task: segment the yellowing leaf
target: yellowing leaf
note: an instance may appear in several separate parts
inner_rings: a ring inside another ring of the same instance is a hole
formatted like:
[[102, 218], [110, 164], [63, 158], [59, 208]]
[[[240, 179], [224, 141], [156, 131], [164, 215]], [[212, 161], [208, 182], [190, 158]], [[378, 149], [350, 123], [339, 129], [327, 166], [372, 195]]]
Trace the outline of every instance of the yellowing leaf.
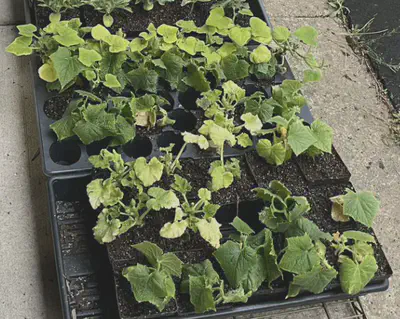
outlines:
[[176, 42], [177, 40], [177, 35], [179, 30], [177, 27], [171, 26], [165, 24], [161, 24], [157, 29], [157, 33], [164, 37], [163, 38], [163, 39], [166, 43], [171, 44]]
[[266, 46], [262, 45], [260, 45], [250, 54], [250, 58], [251, 62], [256, 63], [254, 64], [266, 63], [270, 61], [272, 57], [272, 55], [270, 51]]
[[229, 36], [236, 44], [240, 46], [244, 46], [250, 41], [251, 37], [251, 32], [249, 28], [244, 28], [237, 26], [229, 30]]
[[267, 26], [266, 22], [256, 17], [251, 17], [250, 22], [251, 32], [254, 40], [260, 43], [265, 44], [269, 44], [272, 40], [272, 36], [271, 29]]
[[106, 74], [105, 78], [105, 82], [103, 83], [106, 87], [113, 88], [120, 88], [121, 86], [121, 85], [116, 76], [112, 74]]
[[188, 221], [186, 220], [182, 220], [184, 221], [176, 221], [172, 223], [170, 222], [166, 223], [161, 229], [160, 232], [160, 236], [171, 239], [174, 238], [178, 238], [182, 236], [185, 232], [188, 226]]
[[164, 165], [157, 158], [153, 157], [148, 164], [144, 156], [136, 160], [134, 164], [134, 168], [137, 176], [142, 181], [143, 185], [147, 187], [150, 186], [161, 179], [164, 167]]
[[102, 60], [102, 56], [96, 51], [91, 49], [79, 48], [79, 61], [83, 64], [88, 67], [91, 67], [94, 63]]
[[111, 35], [111, 33], [103, 26], [99, 24], [92, 28], [91, 33], [92, 37], [96, 40], [100, 41], [104, 41], [107, 37]]
[[216, 248], [220, 247], [220, 240], [222, 239], [222, 235], [220, 231], [220, 226], [222, 225], [218, 223], [215, 218], [211, 218], [208, 222], [206, 219], [202, 219], [196, 223], [196, 227], [197, 227], [203, 239], [204, 239], [211, 244], [210, 245]]
[[38, 71], [39, 75], [40, 78], [45, 81], [51, 83], [55, 82], [58, 78], [55, 70], [52, 64], [46, 63], [40, 67]]
[[13, 54], [17, 56], [23, 56], [32, 54], [33, 50], [30, 46], [32, 43], [32, 37], [21, 36], [17, 38], [6, 48], [6, 52]]

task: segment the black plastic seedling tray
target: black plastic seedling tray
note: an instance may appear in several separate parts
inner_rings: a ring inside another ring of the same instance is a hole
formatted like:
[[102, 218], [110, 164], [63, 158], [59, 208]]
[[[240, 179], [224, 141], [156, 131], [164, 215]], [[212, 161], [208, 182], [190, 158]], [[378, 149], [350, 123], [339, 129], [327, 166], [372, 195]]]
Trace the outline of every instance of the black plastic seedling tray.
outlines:
[[[41, 151], [44, 173], [49, 177], [57, 174], [90, 171], [91, 167], [88, 158], [92, 155], [97, 155], [101, 149], [107, 147], [108, 140], [95, 142], [89, 145], [85, 145], [76, 137], [59, 142], [54, 132], [50, 129], [50, 125], [55, 122], [55, 118], [48, 115], [46, 111], [46, 104], [64, 96], [57, 93], [48, 92], [44, 81], [39, 78], [37, 71], [40, 65], [40, 58], [32, 57], [31, 62], [33, 77], [36, 109], [41, 145]], [[184, 93], [162, 91], [161, 95], [170, 100], [169, 116], [177, 121], [174, 125], [150, 132], [139, 131], [137, 135], [133, 141], [123, 146], [117, 148], [125, 160], [141, 157], [151, 157], [160, 155], [159, 147], [165, 147], [172, 143], [176, 143], [175, 152], [183, 142], [181, 131], [197, 131], [201, 112], [194, 110], [194, 105], [199, 93], [191, 90]], [[37, 13], [32, 1], [25, 0], [26, 23], [37, 21]], [[252, 2], [254, 13], [271, 25], [261, 0]], [[189, 157], [194, 158], [212, 156], [216, 154], [199, 153], [196, 147], [189, 145], [181, 158]], [[250, 79], [246, 79], [243, 84], [247, 91], [258, 90], [264, 90], [267, 96], [271, 94], [271, 87], [261, 88]], [[277, 75], [272, 83], [279, 84], [285, 79], [294, 79], [290, 66], [286, 64], [287, 72], [283, 75]], [[305, 106], [300, 114], [307, 122], [312, 123], [312, 118], [309, 108]], [[225, 152], [227, 157], [241, 155], [244, 151], [229, 147]]]
[[[121, 275], [121, 270], [125, 267], [140, 262], [146, 262], [129, 246], [135, 242], [135, 236], [139, 232], [155, 237], [149, 229], [135, 229], [125, 234], [106, 247], [98, 244], [93, 238], [92, 231], [98, 213], [91, 209], [85, 190], [87, 184], [91, 179], [91, 175], [86, 173], [80, 174], [56, 176], [49, 180], [50, 215], [53, 232], [61, 299], [65, 319], [80, 318], [108, 318], [113, 319], [170, 317], [193, 318], [210, 318], [223, 317], [301, 306], [353, 297], [341, 292], [338, 282], [332, 282], [325, 292], [319, 295], [303, 294], [296, 298], [285, 300], [287, 289], [287, 282], [280, 282], [271, 290], [265, 287], [256, 293], [247, 304], [238, 304], [221, 307], [216, 313], [196, 314], [191, 310], [179, 311], [181, 305], [188, 306], [187, 296], [181, 295], [177, 298], [178, 309], [162, 315], [149, 305], [135, 303], [128, 283]], [[304, 179], [295, 161], [290, 161], [284, 168], [264, 165], [271, 173], [270, 180], [277, 174], [282, 174], [282, 181], [287, 184], [291, 181], [299, 187], [292, 189], [296, 195], [304, 195], [308, 197], [314, 210], [309, 216], [325, 231], [344, 231], [350, 229], [365, 230], [358, 225], [337, 224], [329, 218], [330, 212], [327, 208], [329, 197], [341, 193], [347, 187], [351, 187], [350, 182], [344, 183], [328, 182], [323, 186], [312, 186]], [[223, 233], [226, 238], [232, 230], [228, 223], [238, 214], [256, 230], [260, 228], [256, 212], [259, 211], [259, 203], [253, 201], [241, 202], [237, 212], [224, 212], [224, 216], [217, 216], [218, 221], [223, 224]], [[375, 248], [375, 253], [380, 264], [380, 271], [360, 295], [387, 290], [392, 271], [378, 242]], [[187, 256], [194, 255], [201, 259], [207, 259], [213, 250], [190, 248], [186, 251], [181, 248], [177, 255], [184, 261]], [[171, 241], [151, 239], [166, 251], [174, 251]], [[258, 165], [250, 155], [245, 162], [254, 169]], [[115, 254], [118, 249], [124, 252], [124, 257], [119, 257]], [[261, 186], [269, 180], [262, 180], [253, 187]], [[294, 173], [286, 174], [283, 173], [295, 170]], [[127, 314], [126, 305], [130, 307]], [[326, 197], [321, 200], [321, 194]], [[133, 316], [129, 311], [135, 311]], [[313, 219], [319, 214], [320, 218]], [[154, 219], [159, 218], [154, 214]], [[280, 245], [277, 237], [276, 242]]]
[[[129, 38], [138, 36], [140, 32], [144, 31], [151, 22], [156, 26], [162, 23], [172, 25], [181, 20], [194, 20], [197, 25], [203, 25], [214, 2], [202, 3], [200, 2], [196, 4], [192, 12], [191, 5], [181, 6], [181, 1], [178, 0], [172, 3], [168, 3], [167, 6], [162, 6], [156, 3], [152, 11], [145, 11], [140, 4], [132, 6], [132, 13], [122, 10], [117, 10], [113, 12], [114, 22], [110, 29], [113, 33], [121, 28]], [[83, 26], [92, 26], [103, 23], [103, 14], [94, 10], [91, 6], [83, 6], [77, 9], [69, 10], [62, 13], [62, 19], [80, 18]], [[48, 25], [49, 21], [48, 17], [51, 12], [49, 9], [37, 5], [38, 0], [24, 0], [29, 2], [31, 10], [32, 23], [42, 28]], [[265, 19], [265, 11], [262, 1], [256, 0], [250, 0], [249, 3], [254, 16]], [[242, 22], [238, 17], [238, 23], [247, 23], [244, 18]]]
[[[149, 309], [148, 305], [135, 303], [128, 283], [121, 276], [121, 269], [136, 262], [137, 258], [129, 245], [135, 242], [135, 232], [128, 232], [106, 247], [98, 244], [93, 237], [92, 230], [98, 214], [90, 208], [85, 187], [91, 180], [89, 156], [97, 153], [106, 145], [101, 141], [85, 147], [76, 138], [59, 143], [48, 126], [55, 121], [46, 116], [44, 109], [45, 102], [56, 95], [47, 92], [44, 82], [37, 76], [38, 58], [32, 58], [32, 67], [34, 78], [36, 105], [41, 142], [41, 149], [45, 174], [51, 177], [48, 184], [49, 191], [50, 216], [53, 233], [58, 276], [64, 319], [87, 318], [154, 318], [163, 316], [186, 318], [205, 318], [228, 317], [243, 314], [280, 309], [354, 297], [341, 292], [337, 282], [332, 283], [325, 292], [319, 295], [303, 294], [296, 298], [285, 300], [287, 283], [282, 282], [271, 290], [266, 287], [255, 294], [247, 304], [229, 305], [219, 308], [217, 313], [194, 314], [190, 308], [178, 308], [189, 301], [180, 295], [175, 309], [162, 315], [151, 309], [143, 317], [140, 313]], [[322, 161], [310, 163], [306, 158], [296, 158], [281, 166], [275, 167], [268, 165], [251, 150], [247, 152], [232, 148], [226, 151], [226, 155], [240, 158], [244, 179], [235, 182], [233, 194], [222, 191], [213, 199], [223, 205], [216, 219], [223, 225], [221, 229], [225, 239], [232, 230], [229, 224], [237, 214], [256, 230], [261, 227], [256, 212], [260, 205], [245, 188], [267, 187], [271, 180], [278, 179], [287, 185], [295, 194], [309, 197], [313, 210], [308, 217], [318, 224], [323, 231], [347, 230], [346, 226], [330, 221], [329, 197], [342, 193], [346, 187], [353, 187], [349, 182], [350, 174], [335, 150]], [[178, 121], [174, 126], [144, 134], [139, 133], [135, 141], [119, 149], [125, 160], [142, 156], [152, 157], [159, 155], [159, 148], [173, 142], [182, 144], [180, 132], [198, 128], [201, 113], [182, 103], [185, 99], [177, 93], [165, 93], [173, 105], [169, 114]], [[375, 250], [382, 269], [360, 295], [387, 290], [392, 271], [378, 243]], [[203, 161], [209, 161], [213, 154], [201, 154], [194, 148], [189, 147], [182, 157], [183, 166]], [[32, 0], [24, 0], [27, 22], [38, 22], [38, 13]], [[251, 2], [253, 12], [271, 25], [261, 0]], [[204, 259], [212, 251], [195, 249], [191, 247], [185, 252]], [[80, 17], [85, 24], [88, 10], [85, 6], [77, 11], [67, 13]], [[311, 124], [313, 119], [309, 109], [306, 105], [301, 112], [301, 117]], [[274, 83], [281, 83], [284, 78], [294, 79], [289, 66], [285, 77], [277, 77]], [[173, 250], [164, 240], [151, 240], [158, 244], [166, 251]], [[126, 253], [124, 259], [115, 254], [118, 247], [123, 247]], [[190, 179], [193, 184], [204, 175], [204, 169], [197, 169], [199, 176]], [[351, 229], [358, 229], [356, 224], [351, 224]], [[180, 258], [185, 259], [185, 254], [179, 253]], [[249, 80], [245, 85], [255, 85]], [[264, 88], [268, 96], [270, 88]], [[148, 234], [159, 234], [147, 230]], [[124, 307], [128, 304], [128, 312]]]

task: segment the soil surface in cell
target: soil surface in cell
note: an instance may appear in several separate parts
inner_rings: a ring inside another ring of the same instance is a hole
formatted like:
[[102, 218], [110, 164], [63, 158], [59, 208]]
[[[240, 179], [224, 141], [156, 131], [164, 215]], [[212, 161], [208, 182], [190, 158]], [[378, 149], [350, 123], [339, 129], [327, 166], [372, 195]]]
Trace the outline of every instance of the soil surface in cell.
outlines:
[[305, 177], [307, 181], [311, 184], [324, 184], [329, 181], [342, 182], [347, 182], [350, 178], [350, 173], [339, 156], [335, 149], [332, 154], [326, 153], [322, 155], [317, 156], [314, 158], [308, 156], [302, 155], [296, 158], [296, 161]]

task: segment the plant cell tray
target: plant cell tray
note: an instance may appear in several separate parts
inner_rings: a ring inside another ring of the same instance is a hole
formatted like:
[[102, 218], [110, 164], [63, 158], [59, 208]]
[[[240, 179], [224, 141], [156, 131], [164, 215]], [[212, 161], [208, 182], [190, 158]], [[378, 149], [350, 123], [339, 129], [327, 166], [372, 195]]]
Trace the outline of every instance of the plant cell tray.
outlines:
[[[66, 94], [59, 94], [48, 92], [44, 81], [40, 79], [37, 72], [41, 62], [39, 57], [32, 56], [31, 60], [34, 88], [36, 109], [40, 138], [42, 162], [45, 175], [52, 176], [57, 174], [90, 171], [91, 165], [87, 159], [92, 155], [96, 155], [108, 145], [108, 140], [98, 141], [86, 146], [75, 137], [58, 142], [55, 134], [49, 126], [61, 117], [49, 112], [49, 105], [56, 104], [62, 104], [66, 107], [73, 96]], [[169, 116], [177, 122], [172, 126], [168, 126], [162, 129], [147, 131], [139, 130], [134, 140], [126, 145], [115, 148], [123, 155], [124, 161], [142, 156], [147, 157], [159, 156], [159, 147], [165, 147], [172, 143], [176, 144], [174, 151], [177, 152], [183, 143], [181, 132], [186, 131], [194, 132], [200, 127], [202, 112], [195, 110], [195, 101], [201, 95], [197, 92], [190, 89], [184, 93], [162, 91], [158, 93], [172, 103], [170, 107], [166, 108], [169, 112]], [[25, 0], [25, 7], [26, 23], [32, 23], [38, 22], [36, 4], [29, 0]], [[240, 84], [250, 92], [255, 89], [265, 91], [266, 96], [271, 96], [271, 87], [264, 87], [250, 79], [247, 79]], [[260, 17], [270, 25], [261, 0], [251, 2], [256, 16]], [[181, 158], [189, 157], [194, 158], [215, 156], [215, 154], [200, 154], [193, 145], [189, 145]], [[281, 84], [284, 79], [294, 79], [293, 74], [285, 59], [287, 72], [282, 75], [277, 74], [271, 84]], [[312, 118], [309, 108], [305, 106], [300, 115], [307, 122], [312, 123]], [[244, 151], [234, 148], [227, 148], [225, 156], [234, 156], [241, 155]]]
[[[272, 290], [264, 286], [250, 298], [247, 304], [224, 305], [216, 313], [194, 314], [186, 295], [180, 295], [167, 313], [160, 314], [152, 307], [146, 304], [139, 304], [134, 300], [129, 284], [121, 275], [121, 271], [124, 267], [145, 261], [130, 247], [137, 239], [137, 235], [141, 234], [140, 241], [148, 240], [158, 244], [165, 251], [177, 251], [177, 255], [184, 261], [202, 260], [211, 257], [212, 250], [194, 246], [191, 242], [182, 243], [178, 248], [174, 247], [176, 241], [159, 238], [158, 232], [153, 230], [163, 222], [154, 214], [149, 215], [149, 220], [143, 229], [136, 229], [121, 236], [112, 243], [102, 247], [94, 240], [92, 231], [98, 212], [91, 209], [86, 193], [86, 185], [91, 181], [91, 175], [86, 173], [55, 176], [49, 180], [50, 215], [53, 233], [57, 268], [64, 318], [108, 318], [112, 319], [173, 317], [192, 318], [209, 318], [224, 317], [280, 309], [354, 297], [341, 292], [339, 281], [334, 280], [322, 294], [316, 295], [304, 293], [295, 298], [285, 300], [288, 285], [287, 278], [275, 284]], [[323, 231], [331, 232], [351, 229], [368, 231], [357, 223], [344, 224], [336, 223], [330, 218], [329, 197], [343, 193], [345, 188], [352, 187], [350, 183], [335, 183], [316, 186], [307, 182], [296, 161], [291, 161], [281, 167], [276, 167], [263, 164], [264, 170], [270, 173], [265, 179], [259, 179], [253, 187], [262, 186], [280, 174], [282, 181], [297, 195], [307, 196], [313, 209], [307, 217], [314, 221]], [[239, 205], [227, 210], [222, 207], [217, 219], [223, 225], [222, 230], [225, 239], [233, 231], [229, 224], [236, 215], [242, 218], [256, 231], [262, 227], [258, 220], [257, 213], [260, 209], [260, 203], [251, 199], [242, 201]], [[374, 249], [379, 266], [376, 276], [359, 295], [387, 290], [392, 272], [378, 241]], [[252, 171], [258, 168], [257, 157], [251, 153], [245, 156], [245, 161]], [[282, 244], [278, 236], [274, 240], [278, 246]], [[160, 215], [169, 216], [167, 210]]]

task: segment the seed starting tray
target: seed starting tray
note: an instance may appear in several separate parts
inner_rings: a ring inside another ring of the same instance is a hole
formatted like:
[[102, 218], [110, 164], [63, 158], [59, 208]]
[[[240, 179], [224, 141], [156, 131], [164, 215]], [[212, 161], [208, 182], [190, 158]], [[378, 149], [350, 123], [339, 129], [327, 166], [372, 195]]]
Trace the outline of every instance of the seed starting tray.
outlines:
[[[65, 319], [80, 318], [94, 318], [127, 319], [169, 317], [196, 318], [208, 318], [225, 317], [254, 312], [259, 312], [306, 305], [328, 301], [346, 299], [353, 297], [342, 292], [338, 280], [334, 280], [322, 294], [316, 295], [304, 293], [295, 298], [285, 300], [290, 276], [285, 276], [284, 280], [275, 282], [272, 290], [264, 286], [250, 298], [248, 304], [236, 304], [219, 307], [217, 313], [195, 314], [188, 306], [189, 301], [187, 295], [178, 295], [176, 304], [173, 302], [167, 306], [165, 313], [160, 314], [150, 304], [139, 304], [134, 300], [129, 283], [121, 275], [122, 268], [139, 263], [147, 263], [131, 246], [139, 233], [156, 243], [166, 252], [175, 250], [173, 241], [160, 238], [151, 228], [146, 228], [156, 221], [160, 224], [173, 217], [169, 211], [149, 215], [150, 222], [145, 224], [144, 228], [130, 231], [106, 246], [100, 245], [93, 239], [92, 230], [98, 213], [91, 208], [85, 193], [86, 186], [92, 175], [85, 173], [71, 175], [53, 176], [49, 182], [50, 219], [52, 224], [61, 297]], [[326, 208], [330, 196], [338, 195], [351, 186], [349, 182], [343, 183], [333, 179], [327, 180], [325, 185], [315, 186], [307, 182], [295, 161], [289, 161], [285, 170], [295, 172], [284, 176], [282, 182], [287, 183], [295, 177], [298, 188], [289, 187], [295, 195], [306, 195], [313, 209], [309, 216], [311, 220], [320, 213], [322, 219], [314, 220], [323, 231], [345, 231], [351, 229], [366, 231], [365, 227], [353, 222], [344, 224], [334, 222], [330, 218], [330, 210]], [[256, 232], [263, 228], [258, 219], [258, 213], [261, 209], [262, 203], [250, 199], [237, 205], [227, 205], [228, 209], [221, 208], [216, 217], [222, 225], [221, 229], [225, 240], [233, 230], [229, 224], [237, 215], [246, 221]], [[359, 295], [387, 290], [392, 272], [378, 241], [374, 251], [381, 268], [375, 277]], [[200, 261], [211, 257], [212, 249], [195, 247], [191, 241], [178, 248], [177, 254], [184, 262], [188, 259]], [[282, 173], [281, 168], [265, 164], [265, 170], [269, 170], [271, 180]], [[258, 165], [254, 157], [248, 156], [245, 162], [254, 169]], [[282, 248], [283, 238], [277, 233], [274, 239], [277, 249]], [[254, 186], [265, 187], [269, 180], [258, 180]], [[320, 202], [321, 194], [325, 194], [324, 203]], [[330, 220], [329, 224], [325, 223], [321, 224], [321, 220]], [[118, 250], [123, 252], [123, 256], [118, 255]]]
[[[74, 138], [58, 143], [55, 135], [48, 126], [54, 122], [44, 112], [45, 102], [56, 95], [47, 92], [44, 82], [36, 75], [40, 61], [36, 58], [32, 58], [32, 70], [34, 74], [34, 87], [44, 169], [45, 174], [51, 177], [48, 183], [51, 227], [53, 232], [56, 261], [64, 319], [87, 318], [102, 318], [117, 319], [140, 318], [140, 312], [152, 306], [144, 304], [138, 305], [132, 296], [132, 292], [127, 281], [121, 277], [121, 269], [137, 262], [141, 258], [130, 247], [126, 247], [127, 254], [126, 258], [118, 258], [111, 247], [133, 233], [123, 234], [115, 243], [104, 246], [98, 244], [93, 237], [92, 231], [97, 215], [91, 208], [86, 193], [86, 186], [91, 179], [88, 157], [96, 154], [105, 146], [106, 141], [102, 141], [86, 146]], [[350, 174], [335, 150], [328, 159], [340, 168], [337, 174], [324, 170], [320, 163], [311, 163], [300, 157], [278, 167], [270, 166], [256, 156], [253, 149], [246, 153], [239, 149], [231, 148], [226, 151], [226, 156], [236, 156], [247, 165], [246, 171], [253, 182], [253, 187], [267, 187], [271, 180], [280, 179], [294, 194], [307, 196], [312, 206], [312, 212], [309, 218], [317, 223], [322, 222], [314, 217], [323, 214], [323, 220], [330, 220], [330, 211], [326, 208], [329, 197], [342, 193], [344, 189], [353, 187], [349, 182]], [[209, 318], [226, 317], [249, 313], [280, 309], [354, 297], [341, 292], [337, 281], [328, 286], [325, 292], [319, 295], [303, 293], [296, 298], [285, 300], [288, 277], [283, 282], [277, 283], [272, 291], [266, 286], [252, 296], [247, 304], [226, 305], [218, 308], [217, 313], [196, 314], [190, 309], [181, 309], [181, 305], [188, 302], [187, 296], [179, 296], [176, 305], [163, 314], [158, 313], [153, 309], [145, 318], [154, 318], [163, 316], [187, 318]], [[183, 93], [172, 92], [164, 96], [174, 104], [168, 111], [170, 117], [176, 120], [175, 125], [147, 133], [139, 131], [134, 141], [119, 149], [125, 160], [142, 156], [151, 157], [159, 155], [159, 147], [166, 147], [172, 142], [177, 144], [176, 150], [183, 142], [179, 132], [197, 129], [202, 115], [189, 104], [181, 103], [186, 99]], [[242, 198], [243, 194], [236, 193], [237, 202], [230, 202], [220, 209], [217, 219], [223, 225], [221, 229], [225, 239], [233, 231], [229, 223], [235, 216], [239, 216], [257, 231], [260, 227], [257, 215], [261, 204], [252, 198]], [[374, 250], [380, 259], [382, 269], [359, 295], [388, 290], [392, 271], [378, 242]], [[192, 158], [213, 158], [214, 154], [201, 153], [193, 146], [189, 145], [181, 160], [186, 161]], [[37, 12], [34, 8], [35, 0], [25, 0], [26, 23], [38, 21]], [[209, 257], [210, 251], [189, 247], [185, 255], [182, 251], [176, 252], [184, 261], [187, 255], [194, 255], [200, 258]], [[255, 15], [261, 17], [271, 25], [261, 0], [250, 2]], [[328, 225], [319, 225], [321, 230], [331, 232], [335, 230], [345, 231], [347, 226], [332, 222]], [[287, 65], [287, 74], [276, 77], [274, 83], [279, 85], [285, 78], [290, 79], [295, 78]], [[309, 109], [306, 105], [302, 110], [301, 117], [310, 124], [313, 119]], [[134, 315], [121, 306], [129, 305], [135, 309]], [[251, 88], [255, 83], [247, 79], [243, 86]], [[82, 8], [76, 13], [80, 18], [86, 9]], [[283, 244], [278, 235], [275, 239], [278, 246]], [[168, 250], [164, 241], [159, 244], [163, 249]], [[355, 223], [350, 225], [352, 229], [360, 229]], [[270, 97], [270, 88], [265, 88], [266, 95]], [[195, 94], [189, 94], [193, 99]]]
[[[37, 117], [38, 121], [43, 168], [45, 175], [52, 176], [57, 174], [90, 171], [92, 166], [87, 159], [92, 155], [96, 155], [104, 148], [108, 146], [109, 139], [95, 142], [89, 145], [84, 145], [76, 136], [62, 141], [58, 141], [55, 133], [50, 129], [50, 125], [56, 121], [45, 113], [45, 104], [62, 95], [52, 92], [48, 92], [44, 81], [40, 79], [37, 72], [41, 64], [40, 57], [32, 56], [31, 63], [33, 75], [34, 91]], [[160, 94], [172, 104], [166, 108], [170, 117], [176, 121], [174, 125], [165, 127], [161, 129], [152, 129], [148, 132], [139, 129], [135, 138], [128, 144], [115, 148], [123, 157], [126, 161], [143, 156], [149, 158], [160, 155], [159, 147], [167, 147], [171, 143], [175, 143], [174, 151], [175, 155], [183, 144], [182, 131], [196, 132], [199, 127], [202, 112], [196, 110], [196, 100], [201, 94], [189, 88], [188, 92], [180, 93], [176, 91], [171, 92], [161, 91]], [[215, 153], [200, 152], [194, 145], [189, 145], [181, 156], [184, 158], [215, 157]], [[271, 97], [271, 87], [261, 88], [252, 80], [248, 78], [241, 84], [249, 93], [258, 90], [264, 91], [267, 97]], [[26, 23], [37, 21], [36, 12], [31, 1], [25, 0]], [[286, 74], [277, 74], [271, 84], [281, 84], [284, 79], [294, 79], [293, 74], [285, 59]], [[263, 8], [262, 0], [254, 2], [253, 7], [255, 14], [270, 24]], [[238, 148], [227, 148], [225, 152], [227, 157], [240, 155], [244, 152]], [[307, 122], [311, 123], [312, 117], [309, 109], [306, 105], [300, 114]]]

